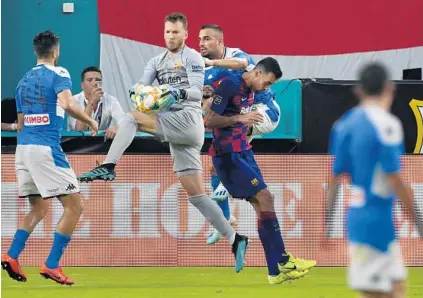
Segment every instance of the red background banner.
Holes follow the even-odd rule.
[[[189,46],[198,49],[198,33],[202,25],[210,23],[217,24],[224,30],[225,40],[230,41],[229,46],[239,47],[250,54],[273,55],[328,55],[407,48],[423,45],[423,2],[419,0],[408,0],[406,4],[396,0],[345,0],[340,2],[336,0],[316,1],[312,0],[286,1],[263,0],[255,3],[228,1],[208,5],[206,11],[200,10],[201,5],[191,0],[172,1],[162,0],[159,6],[155,1],[142,1],[134,0],[120,1],[118,5],[114,0],[98,0],[100,28],[101,33],[108,34],[159,46],[164,46],[163,29],[165,15],[174,12],[182,12],[187,16],[189,36],[187,42]]]

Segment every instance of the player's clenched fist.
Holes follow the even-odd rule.
[[[262,122],[263,120],[263,115],[259,112],[249,112],[249,113],[242,115],[239,116],[238,121],[239,122],[240,122],[247,125],[251,125],[258,122]]]

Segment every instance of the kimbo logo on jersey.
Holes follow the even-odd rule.
[[[24,118],[24,125],[29,126],[47,125],[51,123],[50,122],[49,114],[33,114],[31,115],[25,115]]]

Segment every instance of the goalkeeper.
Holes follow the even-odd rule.
[[[204,62],[199,54],[185,45],[185,41],[187,37],[187,21],[184,15],[177,13],[172,13],[165,18],[165,40],[167,51],[155,57],[148,62],[139,84],[150,85],[157,79],[162,89],[171,90],[159,100],[159,106],[162,111],[157,114],[146,114],[140,111],[128,113],[123,119],[103,164],[89,172],[78,176],[79,181],[110,180],[115,179],[115,165],[134,138],[137,130],[153,134],[162,140],[168,142],[173,160],[173,168],[181,184],[187,193],[190,201],[219,232],[229,240],[236,260],[235,271],[238,272],[243,268],[245,252],[247,248],[248,238],[237,234],[223,215],[219,208],[205,193],[202,177],[202,166],[200,156],[200,152],[204,142],[204,128],[201,105],[204,77]]]

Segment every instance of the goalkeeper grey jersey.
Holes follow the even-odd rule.
[[[187,99],[182,100],[181,102],[172,106],[172,108],[194,107],[201,109],[201,103],[203,91],[205,64],[200,54],[194,50],[184,45],[178,53],[172,53],[167,51],[151,59],[147,64],[145,68],[144,73],[139,83],[146,85],[150,85],[156,80],[158,81],[159,85],[168,84],[173,87],[183,89],[187,91]]]

